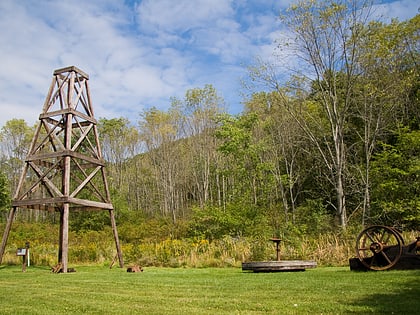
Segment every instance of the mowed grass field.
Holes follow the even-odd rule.
[[[127,273],[126,269],[95,266],[78,266],[75,273],[53,274],[48,268],[31,266],[23,274],[19,266],[0,266],[0,314],[195,314],[418,314],[420,307],[420,270],[373,272],[353,272],[345,267],[327,267],[312,269],[302,272],[258,273],[244,272],[239,268],[205,268],[201,269],[181,268],[145,268],[143,273]]]

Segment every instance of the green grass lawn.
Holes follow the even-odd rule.
[[[420,308],[420,271],[351,272],[348,268],[318,268],[300,272],[264,273],[249,273],[237,268],[218,269],[214,268],[199,269],[169,268],[144,268],[144,273],[127,273],[125,269],[115,268],[84,266],[76,267],[76,273],[54,274],[44,267],[29,267],[26,273],[22,273],[19,266],[0,266],[0,314],[191,314],[380,314],[416,314]]]

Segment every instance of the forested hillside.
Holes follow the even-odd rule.
[[[288,39],[279,39],[278,50],[300,58],[298,63],[288,64],[284,53],[277,61],[259,60],[249,68],[249,76],[244,79],[244,87],[248,93],[243,100],[245,110],[239,115],[228,114],[222,98],[212,85],[187,90],[183,99],[173,99],[169,110],[147,109],[140,112],[136,122],[125,117],[98,120],[103,155],[107,163],[108,179],[121,238],[126,243],[144,240],[191,239],[212,241],[233,238],[265,239],[272,236],[291,238],[306,235],[339,235],[352,228],[356,231],[362,226],[372,224],[392,225],[404,230],[420,230],[420,14],[408,21],[379,22],[371,19],[369,7],[365,8],[330,4],[331,1],[307,1],[305,5],[293,6],[280,18],[291,34]],[[1,157],[0,195],[1,219],[5,223],[8,203],[16,186],[34,128],[24,121],[15,119],[7,122],[1,129]],[[73,231],[99,231],[109,224],[106,213],[75,213],[70,220]],[[56,214],[32,211],[18,213],[18,221],[53,223],[57,221]]]

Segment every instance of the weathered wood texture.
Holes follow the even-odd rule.
[[[291,271],[304,271],[310,268],[316,268],[317,264],[315,261],[301,260],[284,260],[280,261],[269,261],[247,262],[242,262],[242,271],[265,272]]]
[[[105,170],[105,164],[102,157],[97,129],[97,122],[94,117],[88,82],[89,76],[75,66],[54,70],[53,78],[41,113],[39,117],[39,122],[30,146],[28,155],[12,203],[13,208],[4,234],[0,251],[0,263],[3,255],[14,214],[16,208],[40,209],[60,212],[61,217],[59,261],[62,265],[63,272],[67,272],[68,230],[68,219],[69,211],[80,210],[109,210],[120,266],[123,267],[123,262]]]

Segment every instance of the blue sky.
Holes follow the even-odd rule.
[[[246,66],[251,65],[257,57],[266,60],[273,58],[276,41],[284,33],[277,16],[295,0],[145,0],[139,1],[105,0],[76,1],[72,0],[0,0],[0,128],[7,121],[14,118],[24,118],[30,125],[37,121],[55,69],[75,65],[89,74],[91,91],[95,116],[108,118],[125,117],[136,123],[142,110],[154,106],[165,111],[169,107],[171,97],[182,98],[188,89],[212,84],[224,99],[229,112],[238,113],[242,111],[242,89],[240,81],[246,74]],[[377,0],[376,14],[405,20],[417,14],[419,5],[417,0],[383,1]]]

